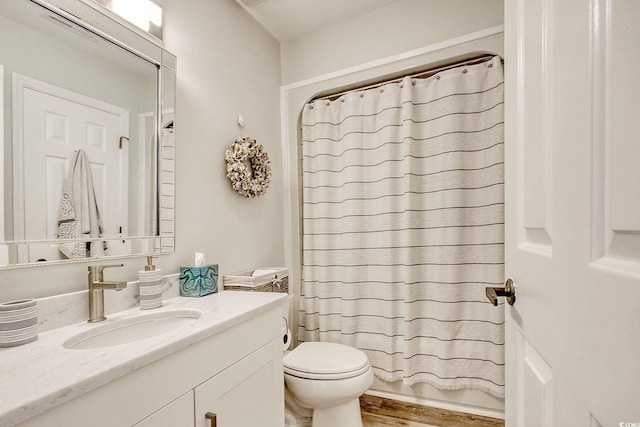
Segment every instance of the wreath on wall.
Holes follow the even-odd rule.
[[[263,149],[262,144],[257,144],[255,140],[249,137],[243,137],[238,139],[226,150],[225,155],[227,176],[231,182],[232,188],[244,197],[252,198],[264,195],[270,184],[272,176],[270,162],[268,155]]]

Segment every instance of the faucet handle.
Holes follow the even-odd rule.
[[[109,264],[111,265],[106,265],[88,266],[88,270],[90,274],[102,274],[103,270],[107,268],[111,268],[122,267],[125,265],[123,264]]]

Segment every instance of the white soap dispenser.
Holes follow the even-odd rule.
[[[139,291],[140,309],[150,309],[160,307],[162,306],[162,278],[160,269],[156,269],[152,262],[154,257],[152,256],[147,256],[147,265],[145,265],[144,270],[139,271]]]

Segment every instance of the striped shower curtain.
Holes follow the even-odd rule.
[[[407,386],[424,381],[442,389],[478,389],[499,397],[504,397],[504,308],[495,308],[485,299],[485,286],[501,286],[504,277],[503,72],[500,57],[479,64],[449,69],[425,79],[409,77],[371,89],[348,93],[334,100],[318,100],[305,105],[302,118],[303,220],[303,282],[301,295],[299,335],[300,341],[329,341],[347,344],[365,351],[377,377],[387,381],[403,381]]]

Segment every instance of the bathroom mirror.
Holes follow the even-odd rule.
[[[174,247],[173,181],[175,57],[156,44],[97,9],[79,0],[0,0],[0,134],[4,143],[0,155],[0,205],[4,214],[0,223],[0,269],[125,257],[172,252]]]

